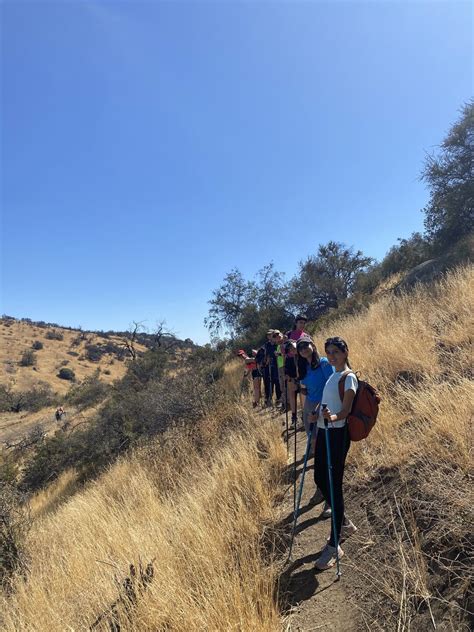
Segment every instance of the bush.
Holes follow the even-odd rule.
[[[81,409],[84,409],[94,405],[104,400],[107,396],[109,392],[109,386],[100,380],[97,373],[85,379],[78,385],[71,388],[66,397],[66,400],[71,404],[76,406]]]
[[[33,366],[36,364],[36,356],[32,349],[29,349],[24,351],[21,357],[20,361],[20,365],[24,367]]]
[[[35,340],[32,344],[32,349],[36,350],[40,350],[43,349],[43,345],[44,346],[42,342],[38,340]]]
[[[48,384],[42,384],[27,391],[14,391],[0,384],[0,412],[13,412],[18,413],[22,410],[28,410],[35,412],[53,404],[54,399],[54,395]]]
[[[97,345],[93,344],[86,344],[85,349],[85,353],[87,360],[92,362],[96,362],[100,361],[105,352],[102,348]]]
[[[75,381],[75,375],[74,371],[68,368],[61,368],[58,374],[57,375],[58,378],[71,381]]]
[[[64,337],[62,333],[55,330],[50,330],[45,334],[45,338],[51,340],[58,340],[60,341],[64,339]]]

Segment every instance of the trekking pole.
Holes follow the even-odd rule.
[[[286,438],[287,456],[287,460],[289,456],[289,428],[288,407],[288,392],[287,379],[285,376],[285,410],[286,432]]]
[[[336,527],[336,520],[334,500],[334,493],[332,471],[332,467],[330,449],[329,431],[328,424],[328,420],[324,417],[326,447],[330,493],[332,522],[332,526],[335,540],[336,554],[336,581],[340,579],[341,573],[340,568],[339,551],[338,553],[339,544]],[[327,404],[322,403],[322,408],[323,412],[327,408]]]
[[[315,425],[314,423],[310,423],[310,434],[308,435],[302,474],[298,495],[296,506],[294,511],[294,515],[293,526],[291,536],[289,552],[287,561],[289,561],[291,557],[294,540],[296,529],[300,503],[302,495],[305,476],[306,469],[309,456],[311,449],[313,436]]]
[[[295,393],[295,404],[296,418],[294,426],[294,476],[293,493],[294,507],[294,511],[296,508],[296,477],[297,479],[296,472],[297,450],[297,393]]]

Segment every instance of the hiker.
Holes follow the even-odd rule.
[[[268,340],[262,345],[263,351],[263,357],[261,365],[261,369],[264,385],[264,389],[265,405],[267,406],[271,404],[271,382],[270,373],[269,358],[267,350],[267,347],[272,344],[271,340],[275,329],[269,329],[266,335]]]
[[[358,385],[357,378],[351,369],[348,358],[349,350],[347,343],[340,336],[326,339],[325,350],[329,363],[336,370],[326,381],[322,395],[322,403],[327,404],[326,408],[321,407],[317,422],[317,428],[314,477],[316,485],[321,491],[327,503],[331,504],[325,432],[328,433],[332,471],[334,502],[332,509],[334,513],[330,536],[326,545],[315,564],[317,569],[324,570],[332,567],[336,562],[336,541],[338,545],[337,551],[340,559],[344,554],[339,544],[341,538],[345,539],[357,531],[356,526],[344,515],[343,480],[345,461],[350,445],[350,439],[346,423],[346,418],[350,413]],[[344,395],[342,401],[339,390],[339,383],[342,379],[344,384],[343,391]],[[324,419],[328,419],[328,430],[325,429]]]
[[[265,365],[268,370],[268,379],[265,385],[266,389],[265,397],[267,406],[271,406],[273,398],[273,391],[275,391],[277,406],[281,404],[281,392],[278,373],[277,350],[277,342],[282,336],[281,331],[272,329],[267,332],[268,341],[265,344]]]
[[[291,426],[296,425],[297,420],[296,405],[296,400],[298,389],[296,358],[297,350],[296,341],[292,340],[288,340],[284,345],[285,351],[285,358],[284,371],[288,394],[288,401],[292,412],[291,421]]]
[[[261,397],[261,374],[256,361],[258,354],[258,350],[252,350],[252,357],[249,357],[244,350],[240,350],[236,353],[241,357],[245,364],[244,375],[245,380],[251,374],[253,385],[253,408],[257,407]]]
[[[287,332],[287,335],[289,339],[297,342],[302,336],[309,335],[304,331],[308,321],[307,317],[302,314],[296,314],[294,324],[291,331]],[[302,412],[304,409],[304,394],[299,390],[300,408]],[[296,409],[296,401],[295,403],[295,411]],[[295,394],[295,398],[298,396]]]
[[[285,353],[284,346],[287,339],[286,334],[283,334],[277,329],[274,334],[277,347],[275,352],[277,364],[278,382],[279,382],[281,397],[282,412],[286,412],[287,406],[285,387]]]
[[[329,377],[334,373],[334,369],[329,363],[326,357],[320,357],[316,346],[311,337],[305,334],[298,339],[297,346],[297,362],[299,379],[300,383],[306,390],[306,396],[303,411],[303,419],[304,427],[308,437],[310,436],[310,424],[318,421],[315,413],[318,409],[322,400],[323,389]],[[310,501],[311,504],[319,504],[324,500],[324,496],[318,487]],[[326,502],[320,517],[327,518],[331,516],[331,510],[330,505]],[[314,456],[314,442],[311,448],[310,456]]]
[[[58,423],[60,422],[62,417],[65,413],[65,412],[62,406],[61,406],[57,408],[55,412],[55,418]]]

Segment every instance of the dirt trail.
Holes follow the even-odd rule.
[[[314,468],[314,459],[310,459],[306,473],[296,533],[291,560],[286,565],[280,579],[280,591],[289,616],[287,630],[293,632],[309,632],[320,630],[335,632],[358,632],[367,628],[358,605],[357,577],[354,568],[350,565],[351,551],[357,545],[358,533],[343,544],[345,555],[341,560],[342,578],[336,582],[335,568],[322,572],[315,571],[314,563],[325,544],[331,528],[330,520],[320,518],[323,504],[313,506],[307,503],[315,490],[313,474]],[[306,446],[306,436],[300,421],[296,435],[297,445],[297,492],[300,483]],[[293,485],[289,485],[282,506],[282,524],[292,524],[293,516]],[[289,461],[293,469],[294,432],[290,431],[289,442]],[[275,418],[275,423],[279,423],[284,431],[285,416]]]

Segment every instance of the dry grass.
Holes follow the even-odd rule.
[[[411,294],[384,296],[359,315],[340,320],[314,337],[322,353],[325,339],[338,334],[349,343],[351,366],[379,389],[382,396],[382,405],[378,423],[369,441],[353,446],[352,460],[360,466],[359,475],[369,474],[382,463],[388,467],[429,453],[431,459],[447,459],[465,469],[469,466],[471,449],[469,427],[472,410],[473,385],[471,380],[472,356],[471,338],[474,288],[474,276],[472,267],[458,269],[433,286],[417,287]]]
[[[87,629],[120,595],[119,583],[128,574],[129,564],[154,560],[154,578],[140,594],[131,611],[119,606],[116,613],[129,630],[275,630],[279,625],[279,616],[273,597],[276,570],[265,559],[265,527],[275,521],[275,479],[287,459],[277,431],[267,422],[256,424],[244,408],[229,413],[240,428],[233,441],[220,442],[218,435],[220,428],[216,418],[203,421],[203,436],[214,437],[204,455],[198,452],[191,437],[168,436],[160,446],[153,446],[118,462],[99,480],[74,496],[54,512],[36,521],[28,542],[31,563],[27,583],[19,578],[14,583],[14,594],[2,603],[3,630],[56,631]],[[35,499],[34,512],[40,516],[58,494],[58,489]],[[75,482],[72,474],[55,483],[60,490]],[[105,618],[97,629],[108,629]]]
[[[315,336],[322,350],[326,337],[339,335],[349,343],[351,366],[380,390],[383,399],[378,423],[368,441],[352,445],[349,459],[351,474],[348,478],[351,507],[362,527],[355,564],[358,572],[365,576],[367,584],[381,596],[380,629],[409,630],[433,629],[440,619],[448,630],[468,630],[469,556],[473,553],[470,537],[474,503],[472,480],[472,420],[473,400],[472,359],[473,267],[463,267],[445,277],[433,286],[418,287],[411,294],[384,296],[358,316],[341,320]],[[391,604],[393,619],[388,618],[387,604]]]

